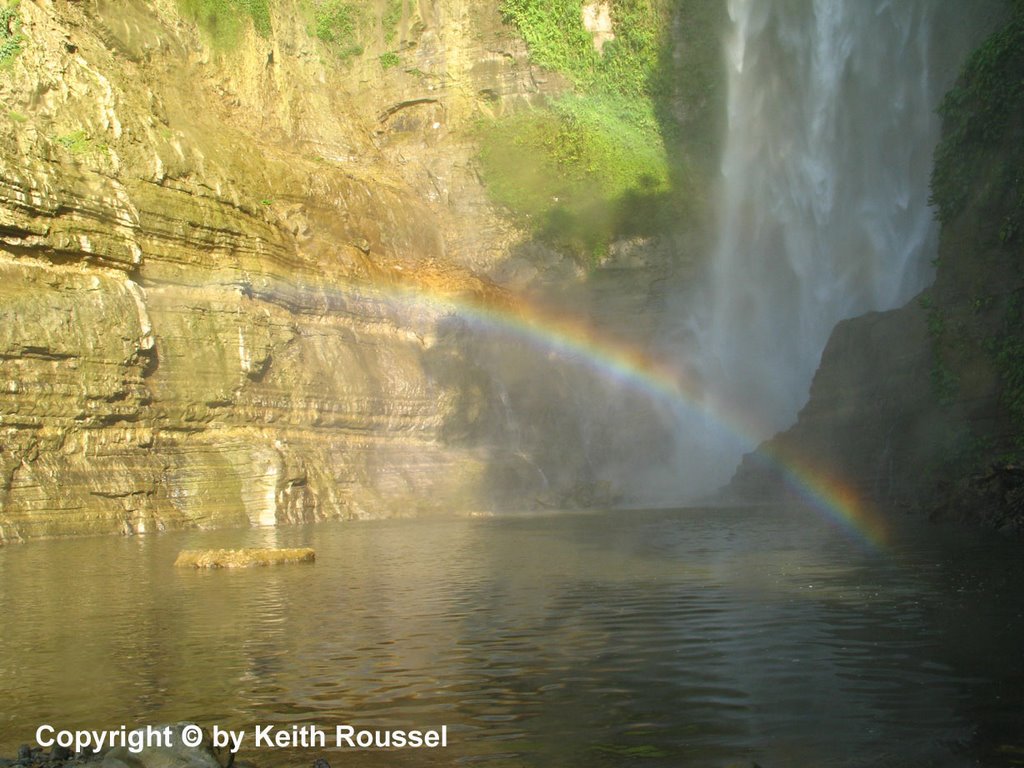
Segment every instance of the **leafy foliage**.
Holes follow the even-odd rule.
[[[504,20],[515,25],[519,29],[529,48],[531,57],[539,66],[568,75],[579,86],[588,87],[593,81],[599,59],[593,47],[592,39],[583,26],[581,18],[581,3],[577,0],[551,0],[545,3],[538,0],[503,0],[500,7]]]
[[[601,53],[596,50],[591,35],[582,24],[582,3],[578,0],[503,0],[500,7],[505,20],[516,25],[529,46],[531,57],[537,64],[568,76],[581,91],[639,95],[647,95],[649,84],[659,62],[659,52],[668,17],[666,6],[653,0],[615,0],[611,5],[616,38],[606,43]]]
[[[1017,0],[1011,4],[1010,18],[972,54],[953,89],[945,95],[939,110],[944,120],[944,135],[936,151],[932,183],[932,202],[937,208],[940,221],[949,223],[968,206],[972,195],[980,196],[977,202],[986,209],[997,211],[1000,218],[998,232],[1001,242],[1018,241],[1024,231],[1024,3]]]
[[[196,22],[215,48],[227,50],[236,46],[246,25],[251,23],[258,34],[264,37],[271,35],[272,28],[268,0],[177,0],[184,14]]]
[[[389,51],[382,54],[378,57],[382,68],[386,70],[396,67],[401,63],[401,59],[397,53]]]

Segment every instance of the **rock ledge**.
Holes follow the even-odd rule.
[[[246,548],[234,550],[225,549],[195,550],[182,550],[173,564],[177,567],[208,568],[235,568],[274,565],[288,563],[315,562],[315,551],[310,548]]]

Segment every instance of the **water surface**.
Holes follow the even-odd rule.
[[[61,728],[156,724],[186,719],[238,729],[260,724],[418,728],[449,725],[447,750],[326,754],[334,765],[641,766],[723,766],[755,760],[766,768],[785,766],[953,766],[1014,764],[1024,718],[1024,566],[1020,545],[952,532],[898,532],[886,552],[868,550],[809,511],[779,508],[573,514],[512,518],[384,521],[263,530],[179,533],[133,538],[40,542],[0,549],[0,754],[11,755],[45,721]],[[171,564],[181,548],[258,545],[316,547],[316,564],[227,572],[176,571]],[[247,750],[246,756],[261,766],[308,765],[324,750]]]

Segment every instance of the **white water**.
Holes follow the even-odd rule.
[[[728,480],[741,454],[795,420],[833,326],[842,319],[903,304],[930,282],[938,230],[928,203],[931,156],[941,126],[934,110],[975,38],[968,29],[982,24],[981,3],[955,3],[944,0],[728,0],[732,28],[726,44],[728,71],[728,132],[723,155],[717,242],[709,272],[687,322],[694,346],[685,357],[693,375],[703,383],[705,407],[732,422],[734,428],[722,430],[719,417],[685,417],[680,429],[682,480],[689,493],[708,492]]]

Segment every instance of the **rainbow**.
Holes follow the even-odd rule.
[[[457,316],[475,327],[509,333],[538,347],[561,355],[575,363],[584,365],[598,376],[618,382],[655,400],[678,405],[705,414],[731,434],[750,444],[759,444],[762,431],[757,425],[744,420],[739,409],[709,400],[693,378],[644,352],[635,345],[626,343],[575,318],[522,300],[495,293],[489,296],[476,290],[457,290],[424,282],[376,283],[375,287],[386,299],[403,304],[412,310],[429,310],[437,314]],[[784,454],[761,447],[755,458],[774,471],[796,495],[834,522],[852,538],[873,551],[883,550],[888,541],[888,529],[883,518],[850,486],[837,477],[792,454]]]

